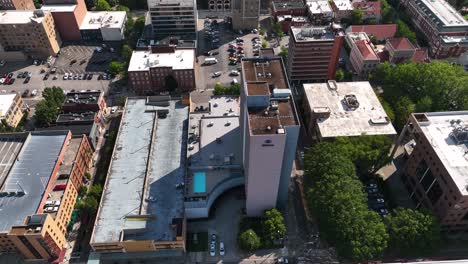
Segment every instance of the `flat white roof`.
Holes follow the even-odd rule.
[[[327,83],[318,83],[304,84],[304,89],[311,111],[321,112],[326,111],[330,112],[329,118],[321,118],[317,119],[317,125],[322,138],[332,138],[342,136],[359,136],[363,134],[370,135],[395,135],[396,132],[370,84],[366,81],[360,82],[337,82],[331,81]],[[346,95],[354,95],[360,105],[355,109],[350,109],[346,104],[344,99]]]
[[[332,10],[328,2],[329,1],[322,0],[318,0],[320,1],[309,1],[308,0],[307,5],[309,8],[309,12],[312,14],[323,14],[332,13]]]
[[[467,153],[468,149],[468,143],[460,143],[458,144],[451,134],[456,127],[466,127],[468,130],[468,111],[461,111],[459,112],[442,112],[426,113],[429,122],[419,123],[420,128],[436,153],[453,180],[463,195],[468,195],[467,187],[468,185],[468,157]],[[459,123],[451,121],[455,121],[459,120]]]
[[[12,105],[15,97],[16,97],[16,94],[1,94],[0,97],[0,117],[4,117]]]
[[[351,1],[347,0],[333,0],[336,6],[339,11],[350,11],[354,9],[352,5]]]
[[[446,26],[458,26],[463,25],[468,26],[468,21],[465,20],[447,1],[443,0],[419,0],[416,4],[421,3],[428,8],[431,12],[435,14],[440,21]],[[420,8],[424,8],[421,5]]]
[[[126,11],[102,11],[94,12],[88,11],[80,27],[80,30],[88,30],[104,28],[122,28],[125,21],[126,15]]]
[[[0,24],[27,24],[32,22],[41,23],[44,18],[45,17],[35,17],[34,12],[36,10],[8,10],[6,11],[0,11]]]
[[[174,53],[152,53],[149,51],[133,51],[133,53],[129,64],[128,71],[146,71],[150,68],[157,67],[171,67],[175,70],[192,69],[194,68],[195,53],[194,49],[176,49]]]
[[[73,12],[75,9],[77,5],[75,4],[64,4],[60,5],[44,5],[40,8],[45,11],[58,12]]]

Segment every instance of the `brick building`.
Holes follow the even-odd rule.
[[[60,1],[50,1],[44,1],[44,4],[41,8],[42,10],[51,12],[61,37],[63,40],[76,41],[81,39],[80,26],[84,20],[87,12],[86,6],[84,0]]]
[[[340,50],[343,44],[345,36],[340,26],[333,24],[326,27],[309,26],[300,28],[292,27],[290,31],[289,52],[287,69],[289,77],[291,81],[307,81],[311,82],[318,81],[324,81],[335,78],[336,68],[338,62]]]
[[[72,139],[70,131],[50,131],[42,132],[0,134],[1,141],[3,145],[0,155],[10,157],[16,157],[12,162],[1,164],[6,169],[0,176],[0,198],[2,205],[0,231],[0,252],[15,252],[20,254],[26,259],[30,260],[61,261],[59,258],[67,246],[65,237],[77,196],[79,187],[83,182],[91,161],[92,151],[86,137]]]
[[[277,16],[283,16],[287,15],[294,16],[306,16],[306,6],[305,6],[303,1],[298,0],[288,1],[280,0],[276,0],[271,2],[273,15],[276,19]]]
[[[381,61],[374,49],[373,45],[365,32],[359,32],[357,33],[347,33],[346,38],[347,44],[350,49],[350,54],[349,58],[354,71],[358,76],[363,77],[367,77],[369,73],[373,72]]]
[[[35,8],[35,6],[33,0],[0,0],[0,10],[34,10]]]
[[[435,216],[440,220],[442,230],[450,234],[460,234],[468,232],[468,185],[466,180],[468,176],[467,144],[468,140],[468,111],[455,112],[415,113],[410,116],[406,127],[402,133],[405,136],[407,131],[412,139],[405,147],[407,155],[407,160],[401,177],[416,208],[424,207],[432,211]]]
[[[195,89],[195,80],[196,76],[195,63],[195,49],[178,49],[174,47],[162,47],[154,46],[147,50],[134,51],[128,67],[129,84],[136,93],[140,95],[150,95],[168,91],[181,93],[190,91]]]
[[[378,22],[380,21],[381,17],[381,5],[379,1],[370,1],[366,2],[364,1],[362,2],[353,2],[352,4],[354,8],[354,9],[358,9],[362,11],[363,13],[363,20],[374,19]]]
[[[19,94],[13,93],[15,94],[0,94],[0,119],[5,121],[8,125],[12,127],[16,127],[22,119],[23,115],[23,100]]]
[[[323,25],[332,21],[334,16],[334,13],[331,7],[329,2],[324,0],[308,0],[306,3],[308,11],[308,16],[313,25]]]
[[[447,1],[441,0],[402,0],[401,4],[406,7],[407,11],[412,19],[413,23],[419,31],[425,35],[429,43],[429,52],[434,58],[438,59],[450,57],[457,57],[468,50],[468,21],[453,8]]]
[[[55,56],[59,52],[62,41],[55,25],[51,12],[46,12],[42,10],[30,10],[24,11],[13,10],[11,11],[0,11],[0,47],[2,47],[4,52],[15,51],[23,52],[27,55],[34,58],[46,58],[49,56]]]

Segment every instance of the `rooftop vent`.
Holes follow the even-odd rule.
[[[359,103],[355,95],[351,94],[347,95],[345,95],[344,99],[347,107],[350,109],[354,110],[358,108],[359,107]]]
[[[457,144],[461,144],[466,143],[468,142],[468,125],[464,125],[466,126],[459,126],[454,128],[450,134],[450,136],[454,139]]]

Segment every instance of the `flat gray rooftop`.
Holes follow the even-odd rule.
[[[317,124],[322,138],[332,138],[342,136],[359,136],[363,134],[372,135],[395,135],[396,132],[388,117],[369,82],[338,82],[330,81],[327,83],[316,83],[304,84],[304,91],[310,107],[310,111],[315,112],[329,112],[330,116],[326,118],[321,118],[317,119]],[[354,95],[359,105],[356,109],[352,109],[346,105],[344,97],[348,95]]]
[[[68,131],[58,131],[54,132],[32,132],[26,140],[2,188],[1,192],[13,192],[24,191],[26,195],[18,196],[17,195],[11,196],[9,195],[0,197],[0,231],[8,230],[11,226],[23,224],[25,217],[34,214],[37,210],[44,193],[44,191],[49,181],[58,156],[64,145]]]
[[[465,20],[462,15],[459,14],[447,1],[443,0],[416,0],[415,3],[427,14],[431,13],[435,15],[434,20],[438,20],[442,22],[443,26],[449,27],[454,26],[468,26],[468,21]],[[433,17],[431,15],[429,18]]]
[[[183,190],[175,188],[175,184],[183,182],[184,172],[184,156],[186,145],[186,137],[185,133],[188,114],[188,108],[175,101],[170,101],[168,106],[154,106],[146,104],[146,99],[134,98],[129,98],[122,118],[120,130],[117,137],[114,151],[92,237],[91,243],[102,243],[129,239],[140,240],[175,241],[175,232],[171,226],[173,218],[183,218],[184,213],[183,202]],[[158,117],[157,110],[168,110],[167,118]]]

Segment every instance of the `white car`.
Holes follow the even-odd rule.
[[[37,88],[36,90],[35,88],[31,93],[32,96],[36,96],[38,92]]]
[[[231,76],[238,76],[240,74],[239,71],[235,70],[232,70],[230,73]]]
[[[225,255],[225,249],[224,244],[221,240],[220,245],[220,255],[223,256]]]
[[[212,75],[213,79],[214,78],[218,77],[222,75],[222,72],[218,71],[216,73],[215,71]]]
[[[2,67],[7,63],[3,60],[1,60],[0,63],[0,67]]]
[[[65,73],[63,77],[63,80],[68,80],[69,76],[68,73]]]
[[[5,82],[5,78],[1,78],[0,80],[0,84],[3,84]]]
[[[216,253],[216,250],[215,243],[211,243],[210,248],[210,256],[214,257]]]

